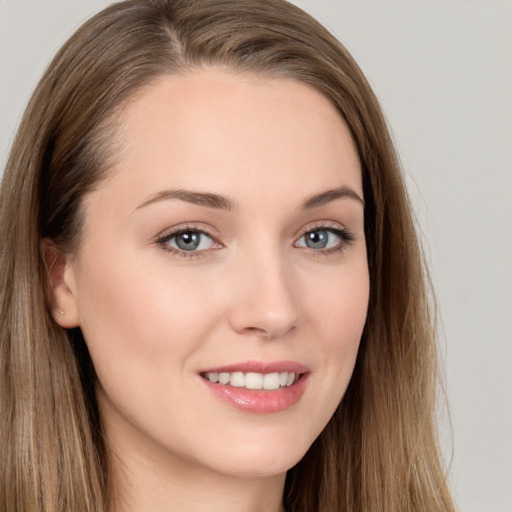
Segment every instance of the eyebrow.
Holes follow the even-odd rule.
[[[346,186],[341,186],[341,187],[330,190],[314,195],[309,198],[302,204],[302,208],[307,210],[319,207],[338,199],[348,198],[353,199],[359,202],[364,206],[364,201],[355,191],[350,188]]]
[[[136,208],[136,210],[140,209],[157,202],[168,200],[179,200],[200,206],[230,211],[235,210],[236,202],[228,197],[212,193],[199,192],[181,189],[170,189],[158,192],[152,195],[145,201]],[[345,185],[340,187],[333,189],[311,196],[302,203],[302,209],[306,210],[316,208],[338,199],[348,198],[353,199],[359,202],[364,206],[364,200],[354,191]]]
[[[140,209],[156,202],[177,199],[186,202],[205,207],[226,210],[233,210],[235,207],[235,202],[231,199],[217,194],[198,192],[181,189],[175,190],[164,190],[152,195],[135,209]]]

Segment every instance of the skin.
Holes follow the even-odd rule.
[[[325,426],[341,400],[352,373],[367,312],[369,285],[364,228],[363,200],[360,165],[347,127],[331,104],[311,87],[295,81],[265,78],[218,69],[200,69],[183,75],[160,78],[137,95],[124,110],[119,121],[121,152],[109,176],[85,200],[85,218],[80,249],[71,256],[62,255],[52,271],[56,321],[64,328],[81,326],[98,376],[97,394],[111,459],[116,510],[147,511],[280,511],[286,471],[298,462]],[[297,361],[310,369],[305,391],[298,403],[278,413],[260,414],[237,409],[212,394],[199,374],[203,369],[246,361]],[[207,231],[211,238],[202,235],[200,251],[176,252],[175,238],[159,244],[157,240],[176,227]],[[221,195],[233,201],[232,210],[157,195],[170,188]],[[304,233],[322,229],[348,229],[354,239],[345,243],[333,232],[328,233],[331,250],[306,247]],[[353,195],[327,198],[318,206],[302,207],[311,196],[342,187]]]

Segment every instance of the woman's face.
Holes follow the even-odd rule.
[[[295,81],[206,69],[160,79],[136,96],[123,112],[117,135],[121,142],[119,157],[108,178],[86,197],[84,228],[79,251],[66,261],[63,281],[56,289],[57,301],[64,313],[55,317],[64,326],[78,325],[82,330],[98,376],[98,399],[107,437],[121,458],[129,451],[154,463],[214,471],[222,474],[260,476],[282,474],[301,458],[330,419],[343,396],[352,373],[367,311],[369,285],[363,217],[363,196],[360,166],[348,129],[331,104],[314,89]]]

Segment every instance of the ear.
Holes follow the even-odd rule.
[[[44,238],[41,243],[41,252],[48,274],[48,287],[47,291],[51,309],[51,313],[54,320],[59,326],[68,329],[80,326],[78,311],[75,294],[75,284],[73,268],[70,263],[70,255],[62,252],[50,238]]]

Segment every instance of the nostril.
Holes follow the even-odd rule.
[[[238,331],[239,332],[248,336],[261,337],[261,338],[270,339],[278,338],[283,336],[294,330],[297,327],[293,325],[281,328],[277,326],[268,326],[268,328],[262,327],[246,327]]]
[[[253,334],[259,334],[259,333],[263,334],[267,334],[266,330],[262,328],[254,327],[247,327],[243,329],[245,330],[243,331]]]
[[[269,339],[275,336],[270,332],[267,330],[263,328],[255,327],[244,327],[240,332],[245,335],[254,337],[258,337],[262,338]]]

